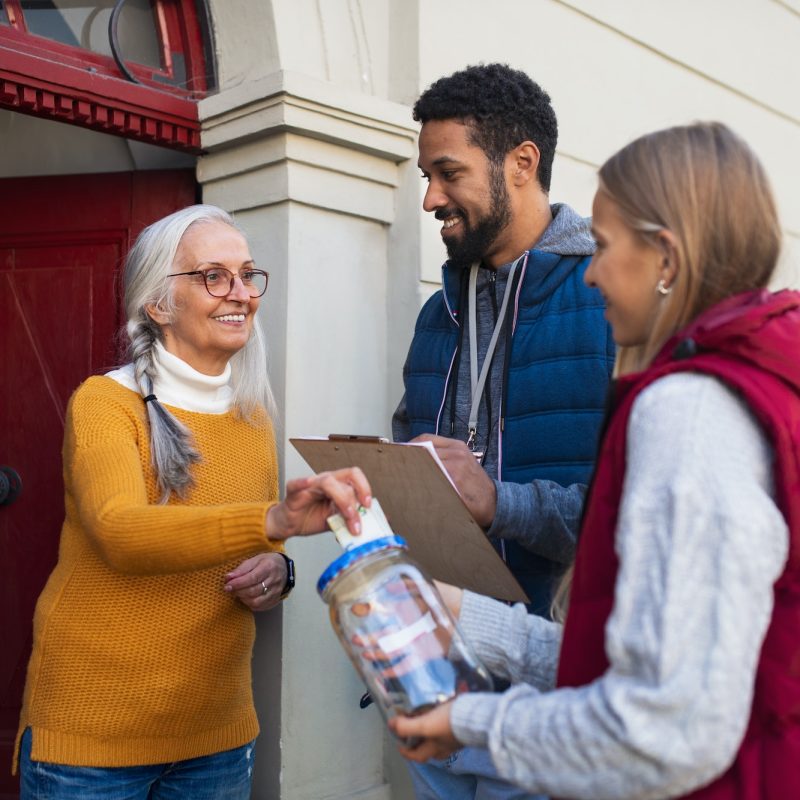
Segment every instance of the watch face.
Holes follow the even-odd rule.
[[[281,554],[285,561],[287,569],[287,577],[281,596],[282,597],[286,596],[295,586],[295,570],[294,561],[283,553]]]
[[[294,587],[295,583],[295,573],[294,562],[290,558],[287,562],[287,581],[286,585],[290,588]]]

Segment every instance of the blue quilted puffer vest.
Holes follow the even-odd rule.
[[[520,286],[507,375],[505,419],[498,466],[499,480],[526,483],[539,478],[565,485],[588,482],[592,468],[609,379],[613,368],[614,348],[600,293],[584,284],[583,275],[591,257],[564,256],[532,250]],[[443,290],[430,297],[420,313],[405,370],[406,406],[412,437],[425,433],[442,433],[441,414],[450,380],[458,366],[453,364],[459,339],[459,270],[445,265],[443,272]],[[531,600],[531,609],[544,613],[563,566],[506,541],[506,561]]]

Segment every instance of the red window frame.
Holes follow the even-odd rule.
[[[11,25],[0,25],[0,106],[35,115],[49,117],[111,133],[193,152],[199,152],[199,126],[196,101],[209,91],[201,20],[193,0],[153,0],[159,25],[162,65],[161,70],[125,60],[124,65],[137,81],[127,80],[113,58],[31,34],[27,31],[19,0],[5,0],[4,5]],[[157,78],[173,79],[173,56],[176,52],[184,56],[187,88],[163,82]]]

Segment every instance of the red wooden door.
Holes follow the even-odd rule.
[[[3,644],[0,653],[0,799],[17,797],[17,780],[10,777],[10,762],[31,643],[31,622],[36,599],[55,561],[64,508],[60,458],[65,408],[71,392],[90,374],[105,371],[120,363],[115,335],[123,321],[118,285],[119,270],[126,251],[142,226],[195,201],[195,185],[192,171],[181,170],[0,180],[0,464],[14,468],[22,479],[22,492],[13,504],[0,506],[0,625]]]

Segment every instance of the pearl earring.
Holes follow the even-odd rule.
[[[669,295],[673,288],[666,285],[665,279],[661,278],[658,282],[656,286],[656,290],[660,295],[664,296]]]

